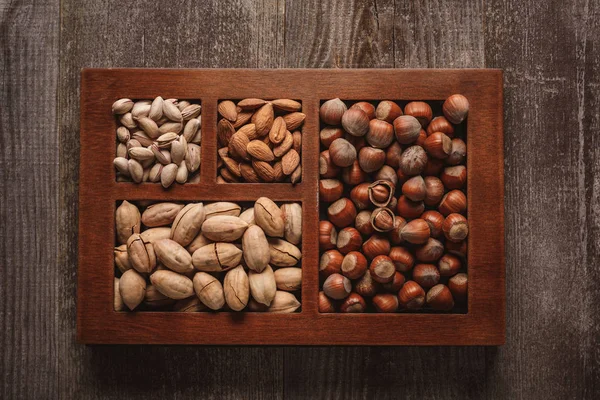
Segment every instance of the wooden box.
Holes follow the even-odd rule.
[[[273,345],[498,345],[505,342],[505,301],[503,139],[503,92],[502,72],[497,70],[254,70],[84,69],[81,76],[78,305],[77,322],[78,340],[83,343]],[[322,100],[338,97],[347,100],[442,100],[455,93],[466,95],[471,105],[468,120],[468,216],[470,227],[468,246],[469,296],[467,314],[320,314],[317,309],[319,252],[317,236],[319,211],[318,195],[319,107]],[[217,200],[252,201],[265,194],[277,201],[301,201],[303,208],[302,312],[292,314],[234,313],[117,312],[113,308],[113,278],[114,214],[117,200],[182,200],[213,201]],[[112,161],[115,155],[115,120],[111,113],[111,105],[117,98],[150,99],[158,96],[200,100],[202,107],[202,159],[200,184],[178,185],[165,191],[159,184],[116,183]],[[290,184],[216,184],[216,142],[217,102],[221,99],[241,99],[246,97],[289,98],[301,101],[306,118],[303,130],[302,182],[294,186]]]

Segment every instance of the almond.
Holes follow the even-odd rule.
[[[235,129],[231,123],[231,122],[224,118],[219,120],[217,127],[217,138],[220,146],[227,146],[229,143],[232,136],[235,132]]]
[[[230,139],[228,147],[230,156],[239,160],[248,159],[247,149],[247,145],[248,145],[250,141],[246,135],[242,133],[236,132]]]
[[[287,129],[291,131],[300,127],[304,121],[306,117],[304,113],[298,112],[292,112],[294,113],[287,114],[283,116],[283,118],[286,124],[287,128]]]
[[[222,157],[222,160],[224,164],[228,171],[236,177],[239,178],[241,177],[240,167],[239,166],[239,162],[231,158],[227,157]]]
[[[273,144],[277,144],[281,143],[284,139],[286,135],[287,131],[286,124],[283,117],[277,117],[274,121],[269,133],[269,139]]]
[[[253,169],[251,165],[245,163],[241,163],[240,166],[240,171],[243,178],[246,182],[253,183],[258,183],[261,181],[260,178],[254,169]]]
[[[279,158],[281,157],[289,151],[293,146],[294,141],[293,139],[293,135],[288,131],[287,130],[284,138],[282,142],[276,147],[273,150],[275,157]]]
[[[300,157],[298,153],[294,149],[290,149],[282,158],[282,167],[284,175],[291,175],[300,163]]]
[[[276,108],[280,110],[291,112],[300,111],[302,107],[301,103],[298,102],[294,100],[288,99],[278,99],[271,101],[272,105]]]
[[[251,123],[252,124],[247,124],[239,128],[240,129],[236,132],[242,133],[247,136],[249,140],[253,140],[258,138],[260,136],[257,132],[256,129],[256,125]]]
[[[269,163],[260,161],[253,161],[252,166],[254,170],[259,177],[266,182],[273,182],[275,179],[275,173],[272,166]]]
[[[254,110],[260,107],[261,107],[267,103],[265,100],[256,98],[247,98],[238,102],[238,107],[239,107],[243,110]]]
[[[270,129],[273,123],[274,115],[273,108],[271,104],[267,103],[255,112],[251,119],[256,126],[257,135],[262,136],[267,135]]]
[[[249,122],[254,113],[252,111],[246,112],[243,111],[238,113],[237,118],[233,123],[234,129],[238,129]]]
[[[226,100],[219,103],[217,108],[220,115],[232,122],[235,122],[237,118],[237,114],[238,114],[236,106],[232,101]]]
[[[247,153],[255,159],[268,162],[273,161],[275,157],[274,157],[273,153],[267,144],[259,140],[254,140],[248,143],[247,149]]]
[[[281,161],[279,162],[278,162],[273,165],[274,177],[274,181],[278,182],[283,180],[284,176],[282,165]]]

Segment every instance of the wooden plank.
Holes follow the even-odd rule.
[[[507,344],[497,356],[497,374],[503,378],[489,381],[495,396],[531,398],[598,398],[600,394],[600,305],[600,271],[597,266],[600,253],[600,220],[597,213],[600,187],[599,127],[600,73],[599,23],[596,17],[600,11],[599,2],[575,2],[566,6],[561,2],[490,1],[486,3],[486,65],[505,69],[506,183],[507,328]]]
[[[57,391],[57,363],[56,342],[60,334],[57,324],[58,282],[56,249],[58,242],[58,163],[59,157],[56,103],[58,60],[58,4],[54,1],[30,1],[24,0],[0,4],[0,82],[0,104],[0,134],[2,141],[0,152],[0,310],[0,398],[43,398]]]

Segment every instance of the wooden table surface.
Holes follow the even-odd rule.
[[[594,399],[600,397],[600,132],[600,2],[596,1],[409,1],[397,0],[353,1],[173,1],[1,0],[0,5],[0,131],[2,135],[0,167],[0,398],[153,399],[215,398],[434,399]],[[79,156],[79,73],[81,67],[233,67],[270,68],[493,67],[505,70],[505,175],[507,330],[505,347],[343,347],[201,347],[85,346],[75,343],[78,172]]]

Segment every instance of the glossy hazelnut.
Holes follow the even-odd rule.
[[[389,253],[389,256],[393,263],[395,267],[396,271],[403,273],[409,272],[413,268],[415,260],[411,252],[403,247],[396,246],[398,247],[392,247]]]
[[[363,210],[369,207],[371,203],[369,197],[369,189],[370,183],[360,183],[351,190],[350,194],[350,198],[353,202],[358,210]]]
[[[426,243],[430,236],[430,231],[428,223],[422,219],[414,219],[406,224],[401,230],[401,235],[402,239],[410,243],[417,244],[421,244]]]
[[[327,297],[323,291],[319,291],[318,302],[318,308],[320,313],[334,313],[335,311],[335,307],[332,301],[329,297]]]
[[[439,176],[444,167],[445,167],[444,160],[433,158],[428,158],[428,160],[422,172],[423,177],[424,176]]]
[[[429,124],[432,119],[432,111],[431,107],[427,103],[420,101],[414,101],[407,104],[404,109],[404,114],[413,116],[420,122],[421,126],[425,127]]]
[[[391,124],[395,119],[403,114],[401,109],[396,103],[392,101],[385,100],[380,102],[377,106],[375,114],[377,119],[385,121]]]
[[[393,126],[389,123],[381,120],[376,119],[372,119],[369,124],[369,129],[366,135],[366,141],[372,146],[376,148],[383,149],[387,148],[393,142],[394,138],[394,130]]]
[[[466,211],[467,205],[467,200],[465,194],[459,190],[452,190],[445,195],[440,202],[438,208],[439,212],[446,216],[452,213],[462,213]]]
[[[321,143],[325,148],[329,148],[332,142],[337,139],[343,138],[344,134],[342,128],[329,126],[324,128],[320,132],[320,139]]]
[[[353,164],[353,163],[357,158],[357,152],[355,147],[351,143],[344,139],[340,138],[333,141],[329,148],[329,152],[332,162],[336,165],[340,167],[347,167]]]
[[[445,248],[448,253],[454,255],[458,257],[466,257],[467,253],[467,241],[465,240],[461,242],[453,242],[448,240],[445,244]]]
[[[329,202],[333,202],[341,198],[344,188],[342,182],[336,179],[321,179],[319,182],[319,197],[320,201]]]
[[[363,102],[365,101],[361,102],[358,102],[354,104],[349,108],[352,109],[359,109],[366,113],[369,119],[372,120],[375,118],[375,106],[368,102]]]
[[[373,297],[372,303],[378,313],[392,313],[397,311],[399,304],[398,298],[395,294],[384,293],[378,294]]]
[[[448,157],[451,152],[452,143],[450,138],[444,134],[440,132],[435,132],[426,138],[425,142],[423,146],[427,152],[429,156],[439,159],[444,159]]]
[[[453,138],[451,144],[451,151],[449,156],[444,161],[449,165],[458,165],[464,163],[466,156],[467,148],[466,150],[466,145],[464,141],[458,138]]]
[[[405,282],[405,278],[403,274],[399,272],[395,272],[394,276],[391,282],[389,282],[385,284],[383,284],[383,289],[389,292],[398,293],[402,286]]]
[[[340,172],[340,168],[332,162],[329,150],[325,150],[320,153],[319,164],[319,173],[322,178],[333,178],[337,176]]]
[[[363,147],[367,146],[367,143],[364,136],[360,137],[356,136],[353,136],[349,134],[344,134],[344,138],[356,148],[357,154]]]
[[[412,272],[412,277],[414,281],[424,288],[427,289],[432,287],[439,283],[440,279],[440,275],[439,271],[435,265],[431,264],[416,264]]]
[[[402,192],[409,200],[416,201],[421,201],[425,199],[426,195],[426,186],[423,178],[419,175],[407,180],[402,186]]]
[[[356,217],[357,212],[355,207],[351,200],[345,198],[341,198],[329,206],[327,212],[329,221],[331,221],[336,227],[341,228],[351,225]]]
[[[395,169],[399,167],[400,158],[402,151],[401,145],[397,142],[393,142],[386,150],[386,165],[387,165]]]
[[[396,245],[400,244],[404,241],[401,236],[401,232],[402,228],[406,225],[407,221],[403,218],[400,216],[396,215],[394,219],[394,224],[393,228],[388,234],[389,237],[392,244]]]
[[[392,198],[395,191],[395,187],[387,180],[379,180],[370,184],[368,188],[368,192],[370,201],[375,205],[379,207],[384,207],[388,205]]]
[[[347,227],[338,232],[337,245],[337,249],[343,254],[348,254],[349,252],[356,251],[360,250],[363,242],[361,235],[359,231],[352,227]]]
[[[356,284],[354,290],[359,294],[364,297],[373,297],[381,288],[381,284],[373,280],[368,269]]]
[[[424,147],[426,139],[427,139],[427,135],[425,131],[426,130],[421,129],[419,132],[419,135],[417,139],[414,143],[416,145],[420,145],[418,146]]]
[[[390,209],[386,208],[377,208],[372,212],[371,217],[371,223],[374,229],[379,232],[387,232],[392,230],[394,226],[394,221],[395,217],[393,213]]]
[[[401,185],[405,183],[411,176],[407,175],[399,168],[396,172],[398,182],[397,185]]]
[[[425,205],[432,207],[437,206],[440,202],[445,193],[445,189],[443,183],[439,178],[431,176],[425,176],[424,180],[426,188],[426,195],[424,201]]]
[[[384,165],[385,161],[385,153],[383,150],[368,146],[362,148],[358,154],[358,158],[359,164],[362,170],[368,173],[371,173],[380,169]]]
[[[395,271],[396,273],[395,267],[391,259],[386,255],[377,255],[371,262],[369,269],[371,273],[372,278],[376,281],[380,283],[387,283],[392,281]]]
[[[337,232],[334,226],[331,222],[324,220],[319,221],[319,246],[320,250],[327,250],[334,249],[337,243]]]
[[[453,276],[458,273],[461,267],[461,262],[459,258],[455,256],[448,254],[444,254],[440,259],[438,263],[438,268],[441,276]]]
[[[336,300],[340,300],[345,298],[351,293],[352,287],[350,280],[344,276],[338,273],[334,273],[327,278],[323,284],[323,292],[330,298]]]
[[[425,220],[428,224],[430,229],[430,233],[431,237],[437,238],[442,235],[442,226],[445,220],[444,216],[440,213],[433,210],[429,210],[424,212],[420,217]]]
[[[428,160],[427,154],[424,149],[420,146],[411,146],[404,151],[400,157],[400,169],[405,175],[410,176],[419,175],[423,170]]]
[[[458,124],[464,121],[468,114],[469,108],[469,103],[467,99],[463,95],[455,94],[448,97],[444,102],[442,108],[443,113],[446,118],[449,121],[454,124]]]
[[[321,105],[319,113],[321,121],[328,125],[340,125],[342,117],[347,109],[346,104],[338,98],[334,99],[328,100]]]
[[[355,219],[355,227],[361,234],[369,236],[373,234],[374,230],[371,221],[371,211],[363,210],[358,213]]]
[[[366,305],[365,301],[363,297],[356,293],[351,293],[342,303],[340,306],[340,312],[345,313],[363,313],[366,309]]]
[[[445,134],[449,137],[454,137],[454,128],[452,124],[443,116],[439,116],[434,118],[427,127],[427,135],[430,135],[435,132],[441,132]]]
[[[457,213],[453,213],[447,216],[442,226],[443,233],[448,240],[454,242],[458,243],[463,241],[467,236],[469,231],[467,219],[462,215]]]
[[[449,279],[448,283],[448,287],[453,297],[457,303],[465,303],[467,299],[468,287],[468,278],[467,274],[463,273],[459,273]]]
[[[398,179],[396,173],[396,171],[391,167],[387,165],[383,165],[377,172],[374,176],[375,180],[385,180],[389,181],[392,185],[396,186],[397,184]]]
[[[419,121],[415,118],[411,116],[407,115],[402,115],[397,118],[393,121],[393,125],[396,138],[399,143],[404,145],[414,143],[418,138],[420,133],[421,127]]]
[[[392,197],[390,200],[390,201],[386,207],[392,210],[396,210],[397,208],[397,201],[398,199],[396,197]]]
[[[348,278],[353,280],[358,279],[364,275],[367,269],[368,264],[366,259],[364,255],[358,251],[352,251],[347,254],[344,258],[341,267],[341,273]]]
[[[423,288],[417,283],[413,281],[407,281],[402,287],[398,295],[399,302],[402,307],[409,310],[417,310],[422,308],[425,302],[425,292]]]
[[[367,173],[362,170],[359,164],[357,159],[351,166],[347,167],[342,170],[342,181],[349,185],[357,185],[361,183],[367,181],[368,177]]]
[[[435,310],[442,311],[450,311],[454,306],[454,300],[450,291],[448,287],[442,284],[438,284],[427,291],[426,302],[428,306]]]
[[[362,252],[367,258],[371,260],[380,255],[385,255],[389,254],[391,246],[389,241],[383,236],[378,234],[375,234],[372,236],[363,243]]]
[[[466,167],[462,165],[458,165],[445,168],[442,173],[440,177],[444,185],[448,189],[460,189],[464,187],[466,183],[467,179],[467,174]]]
[[[343,127],[345,131],[351,135],[360,137],[365,135],[369,129],[369,118],[367,114],[363,111],[359,109],[355,108],[356,109],[349,109],[343,114],[341,122]]]
[[[340,252],[336,250],[328,250],[321,255],[320,259],[319,270],[319,274],[324,277],[327,277],[335,273],[339,273],[341,271],[341,267],[343,260],[344,256]]]
[[[439,240],[430,237],[426,243],[419,247],[415,251],[415,255],[417,259],[421,262],[427,263],[431,263],[435,262],[441,258],[444,252],[444,246]]]
[[[397,209],[398,214],[402,217],[408,219],[418,218],[424,211],[425,207],[422,201],[417,202],[410,200],[404,195],[403,195],[398,198]]]

